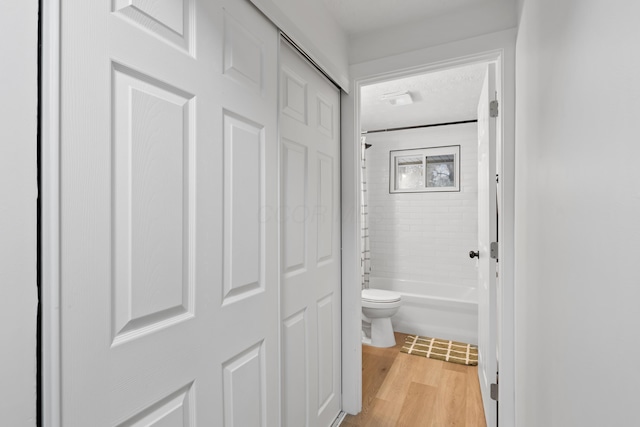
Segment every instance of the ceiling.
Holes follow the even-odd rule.
[[[486,70],[486,64],[476,64],[443,71],[429,73],[362,87],[361,92],[361,130],[366,131],[433,124],[446,123],[476,119],[478,102]],[[408,91],[413,99],[413,104],[407,105],[393,105],[388,101],[382,99],[384,94]]]
[[[403,0],[399,1],[391,0],[323,0],[330,12],[349,35],[355,35],[411,22],[415,22],[448,14],[467,7],[489,3],[496,0]]]

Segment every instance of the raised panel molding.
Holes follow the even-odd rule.
[[[194,284],[193,263],[195,248],[193,232],[195,168],[193,142],[193,96],[175,87],[118,64],[113,64],[112,145],[112,300],[113,346],[118,344],[193,317],[193,294]]]
[[[166,41],[194,55],[191,41],[193,37],[191,33],[194,26],[195,15],[194,0],[113,0],[112,11],[135,23],[140,27]]]
[[[235,19],[225,10],[224,21],[224,73],[242,84],[254,90],[261,91],[263,86],[263,76],[264,50],[263,43],[247,29]]]
[[[298,427],[307,425],[308,404],[307,400],[308,390],[308,356],[306,352],[307,346],[307,321],[306,310],[302,310],[283,321],[282,346],[282,358],[283,374],[283,427]]]
[[[317,168],[318,175],[317,180],[318,184],[317,203],[317,260],[318,264],[323,264],[332,260],[333,256],[333,243],[334,235],[333,230],[334,214],[333,197],[334,193],[333,170],[333,159],[325,154],[318,153]]]
[[[293,274],[306,270],[306,251],[307,229],[306,225],[308,216],[307,205],[308,154],[306,147],[293,141],[282,139],[282,207],[281,214],[283,219],[282,223],[283,255],[282,253],[283,273],[288,274]]]
[[[195,420],[195,410],[194,406],[195,398],[195,389],[192,382],[155,403],[129,419],[123,423],[117,424],[117,427],[192,427],[196,425]]]
[[[317,98],[317,122],[318,130],[329,138],[333,138],[334,133],[333,114],[333,105],[329,101],[325,100],[322,96],[318,95]]]
[[[307,125],[307,117],[307,82],[290,69],[283,67],[282,78],[282,89],[281,100],[283,113],[300,122]]]
[[[224,110],[224,256],[223,306],[248,297],[264,290],[263,272],[264,268],[264,232],[261,217],[264,200],[264,155],[263,151],[264,141],[263,126]]]
[[[223,363],[222,367],[223,373],[223,393],[224,427],[266,426],[266,410],[265,403],[266,399],[265,366],[263,342],[259,342]]]
[[[318,413],[320,414],[331,400],[335,392],[333,388],[334,369],[333,316],[333,295],[330,294],[319,301],[317,305],[318,353]]]

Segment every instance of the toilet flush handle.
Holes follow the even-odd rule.
[[[478,258],[479,260],[479,251],[470,251],[469,253],[469,257],[473,259],[474,258]]]

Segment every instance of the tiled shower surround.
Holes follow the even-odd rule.
[[[477,224],[477,123],[367,134],[367,142],[373,146],[366,151],[371,265],[371,276],[445,285],[477,287],[477,276],[476,261],[469,258],[469,250],[477,250],[478,229]],[[460,178],[461,184],[459,192],[438,192],[389,194],[389,150],[397,150],[460,145]]]

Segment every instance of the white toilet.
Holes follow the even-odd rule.
[[[390,291],[374,289],[362,289],[362,309],[365,322],[370,322],[371,326],[370,337],[364,336],[363,343],[376,347],[393,347],[396,343],[391,321],[391,316],[396,314],[401,304],[401,295]]]

